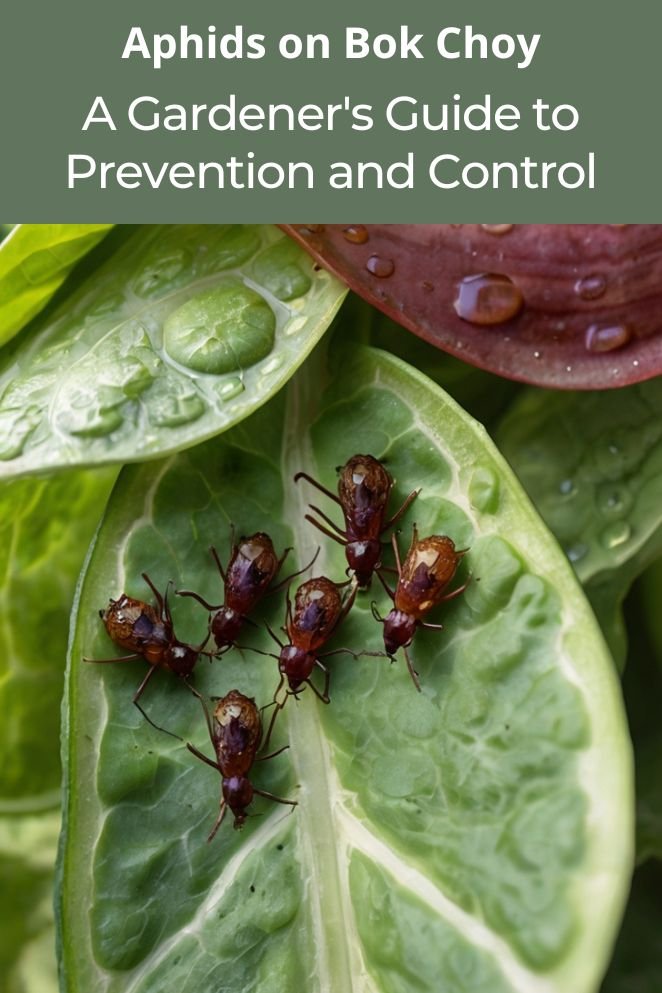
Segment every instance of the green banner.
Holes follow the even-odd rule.
[[[512,0],[435,5],[418,0],[400,6],[342,0],[326,7],[290,0],[233,7],[201,0],[185,5],[166,2],[95,4],[71,0],[58,4],[6,5],[0,17],[3,151],[0,161],[0,208],[8,221],[296,221],[341,219],[378,222],[475,221],[655,221],[660,160],[656,71],[661,17],[657,6],[636,0],[612,13],[596,2],[543,4]]]

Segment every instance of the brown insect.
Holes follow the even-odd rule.
[[[111,640],[121,647],[128,650],[130,654],[106,659],[83,658],[84,663],[111,663],[132,661],[142,657],[148,664],[150,668],[133,696],[133,702],[148,722],[156,729],[173,734],[155,723],[142,708],[139,701],[148,683],[158,668],[172,672],[184,680],[193,694],[199,696],[197,692],[188,682],[200,654],[211,655],[203,651],[207,638],[197,647],[180,641],[176,638],[166,592],[165,597],[158,591],[147,574],[143,572],[142,577],[150,588],[156,600],[156,607],[123,594],[118,600],[110,599],[107,609],[98,611]]]
[[[363,655],[382,655],[382,653],[363,652],[357,653],[344,647],[323,653],[319,651],[326,643],[352,607],[356,595],[357,585],[353,583],[349,594],[343,599],[340,592],[341,586],[322,576],[310,579],[298,588],[295,595],[294,609],[288,594],[285,632],[290,643],[284,645],[270,628],[270,633],[279,646],[280,654],[266,653],[277,659],[280,677],[274,696],[275,708],[265,742],[269,742],[276,718],[285,705],[288,695],[296,696],[305,684],[309,685],[317,697],[327,705],[330,701],[329,692],[330,672],[321,660],[339,654],[349,654],[356,658]],[[315,667],[324,673],[324,688],[321,692],[312,681],[311,677]],[[284,700],[277,699],[285,681],[289,687]]]
[[[316,506],[310,504],[310,509],[324,521],[328,528],[309,513],[304,517],[328,537],[345,546],[345,553],[349,568],[354,574],[359,587],[369,586],[374,571],[381,568],[382,544],[381,535],[402,517],[419,491],[412,491],[397,512],[389,520],[385,520],[390,492],[394,484],[392,478],[381,462],[370,455],[354,455],[339,470],[338,497],[304,472],[297,473],[293,480],[305,479],[341,507],[344,516],[345,530],[340,528]]]
[[[234,817],[234,829],[241,829],[248,815],[246,809],[257,795],[294,807],[298,802],[281,798],[254,786],[248,777],[252,767],[256,761],[263,761],[281,753],[288,745],[273,753],[255,758],[262,739],[262,726],[260,714],[254,700],[245,696],[237,690],[233,690],[218,700],[211,718],[205,703],[201,700],[216,760],[210,759],[189,742],[186,746],[196,757],[218,771],[222,777],[222,791],[219,813],[207,840],[211,841],[217,832],[229,807]]]
[[[392,657],[399,648],[403,648],[409,672],[416,687],[420,691],[420,682],[407,651],[418,627],[441,631],[442,624],[431,624],[423,620],[429,611],[440,603],[454,599],[466,589],[469,581],[449,593],[444,592],[453,578],[461,560],[469,549],[456,550],[454,543],[449,537],[437,535],[419,539],[417,529],[414,524],[412,541],[404,563],[401,564],[396,537],[392,537],[398,572],[398,582],[395,591],[391,590],[381,576],[382,582],[394,602],[394,607],[385,619],[380,617],[373,602],[373,614],[384,626],[384,643],[386,652]]]
[[[210,629],[221,655],[234,645],[248,615],[267,591],[290,550],[289,547],[278,559],[271,539],[267,534],[259,532],[249,537],[242,537],[237,545],[232,539],[232,552],[225,571],[214,546],[210,549],[224,584],[224,600],[222,604],[211,605],[198,594],[191,591],[178,591],[178,595],[192,597],[213,613]]]

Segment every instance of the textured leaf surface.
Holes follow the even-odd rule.
[[[0,487],[0,576],[2,607],[0,614],[0,711],[3,716],[0,737],[3,749],[0,816],[57,804],[61,777],[57,743],[71,603],[78,575],[116,474],[112,469],[92,472],[70,472],[53,478],[17,480]]]
[[[351,225],[283,225],[309,252],[365,299],[432,344],[492,372],[529,383],[565,389],[607,389],[645,380],[662,372],[662,334],[660,322],[660,277],[662,273],[662,225],[500,224]]]
[[[48,319],[37,322],[0,359],[0,476],[14,476],[62,466],[143,460],[183,448],[223,431],[263,403],[285,383],[328,326],[346,290],[324,271],[317,271],[306,254],[273,227],[177,226],[141,228]]]
[[[32,225],[15,225],[10,236],[2,240],[4,232],[0,232],[0,346],[12,338],[48,301],[63,282],[75,264],[102,239],[112,226],[108,224],[86,225],[63,224],[59,225]]]
[[[231,990],[420,993],[589,993],[605,965],[627,887],[632,847],[630,752],[616,680],[602,637],[571,570],[484,432],[426,378],[378,351],[345,349],[328,368],[318,351],[278,398],[231,433],[159,463],[123,471],[80,588],[68,686],[68,793],[59,900],[67,992],[154,993],[167,987],[185,993]],[[225,823],[212,845],[204,842],[217,810],[220,778],[176,741],[149,728],[130,704],[144,664],[88,666],[80,658],[114,655],[96,611],[121,591],[144,598],[142,571],[218,599],[219,580],[206,549],[213,542],[226,558],[230,520],[245,534],[266,527],[278,548],[294,542],[305,561],[317,539],[302,517],[311,493],[292,484],[293,473],[304,468],[333,487],[333,468],[358,450],[385,457],[398,483],[393,506],[415,485],[423,488],[403,527],[403,543],[415,518],[423,533],[444,532],[470,551],[464,560],[474,577],[466,593],[444,609],[444,632],[418,632],[413,652],[424,690],[418,695],[401,660],[333,658],[330,707],[319,705],[310,690],[286,706],[276,735],[290,750],[255,769],[255,783],[277,795],[299,799],[295,812],[259,798],[242,833]],[[266,704],[277,683],[274,660],[235,652],[197,671],[196,686],[212,695],[237,688]],[[209,751],[198,702],[180,685],[159,674],[143,698],[155,718]],[[373,584],[335,638],[335,645],[378,649],[382,633],[369,611],[372,596],[387,610],[386,595]],[[174,602],[179,636],[200,639],[207,616],[194,602]],[[327,542],[314,570],[343,579],[343,551]],[[283,604],[271,601],[266,615],[275,626],[283,621]],[[244,640],[269,650],[270,641],[252,628]]]
[[[546,522],[566,552],[588,594],[618,663],[623,663],[626,647],[620,605],[634,578],[662,552],[662,390],[658,379],[618,391],[587,394],[575,393],[562,394],[532,390],[522,392],[496,432],[497,442]]]

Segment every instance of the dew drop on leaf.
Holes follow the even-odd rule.
[[[164,324],[164,347],[169,356],[181,365],[203,373],[218,374],[231,372],[251,366],[267,356],[274,346],[276,319],[271,307],[257,292],[237,280],[221,283],[213,289],[197,295],[168,316]]]
[[[458,286],[458,295],[454,303],[455,310],[459,317],[467,322],[479,325],[494,325],[506,322],[516,316],[523,307],[524,300],[521,292],[508,276],[501,274],[487,273],[465,277]]]
[[[479,467],[473,471],[469,485],[469,494],[472,505],[482,512],[495,513],[499,504],[499,482],[496,473],[489,467]]]

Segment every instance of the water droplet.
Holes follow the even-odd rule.
[[[632,503],[632,499],[631,495],[627,489],[618,485],[609,483],[602,486],[598,493],[597,500],[598,508],[605,516],[612,517],[616,516],[621,517],[628,511]]]
[[[533,352],[533,357],[537,360],[538,360],[542,357],[542,353],[541,352],[536,350],[536,351]]]
[[[631,536],[631,528],[627,521],[621,520],[608,525],[601,534],[601,542],[604,547],[609,550],[619,546],[628,541]]]
[[[638,367],[640,363],[639,364],[639,360],[635,360],[637,359],[633,360],[632,364],[634,367]]]
[[[631,328],[627,325],[603,325],[593,324],[588,329],[586,335],[586,346],[589,351],[600,353],[606,352],[623,347],[630,339],[632,335]]]
[[[369,235],[366,227],[362,225],[356,225],[344,228],[342,233],[345,240],[353,244],[365,244],[369,239]]]
[[[287,337],[293,336],[300,332],[307,325],[307,317],[299,316],[292,319],[286,326],[283,333]]]
[[[228,401],[243,392],[245,388],[243,381],[239,378],[234,377],[226,381],[218,388],[218,393],[222,400]]]
[[[578,280],[575,284],[575,291],[582,299],[589,300],[597,299],[604,294],[607,286],[607,280],[602,274],[593,274]]]
[[[198,294],[167,316],[163,326],[163,339],[165,350],[171,358],[182,365],[199,372],[216,375],[245,369],[263,359],[272,351],[275,338],[276,316],[266,300],[258,293],[236,280],[228,280],[218,284],[215,288]]]
[[[566,368],[566,372],[570,373],[572,371],[572,367],[571,365],[567,365]]]
[[[260,371],[262,375],[268,375],[274,372],[281,367],[282,363],[282,357],[275,356],[263,365]]]
[[[318,224],[309,224],[297,227],[300,234],[306,235],[322,233],[324,230],[324,225]]]
[[[392,275],[395,269],[395,263],[390,259],[376,255],[371,255],[366,264],[366,269],[373,275],[379,278],[386,278]]]
[[[498,508],[499,502],[499,478],[491,467],[478,467],[472,474],[469,485],[469,495],[472,505],[480,511],[494,514]]]
[[[513,224],[481,224],[480,227],[487,233],[495,235],[504,235],[510,232],[514,226]]]
[[[509,320],[518,314],[524,302],[521,292],[508,276],[500,274],[488,273],[465,277],[459,285],[457,298],[454,302],[455,311],[461,319],[479,325],[496,325]]]
[[[567,478],[562,481],[559,485],[559,492],[565,496],[574,495],[577,491],[573,479]]]
[[[588,546],[582,543],[578,543],[571,546],[566,549],[566,555],[571,563],[575,563],[584,558],[588,551]]]

